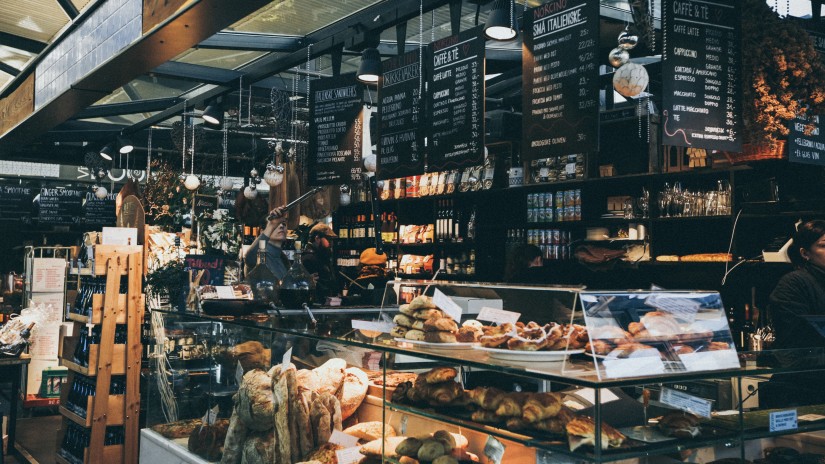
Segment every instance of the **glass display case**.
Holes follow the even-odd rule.
[[[404,437],[426,438],[438,429],[460,435],[451,454],[459,461],[525,462],[712,462],[723,459],[758,460],[770,453],[799,456],[796,462],[822,458],[825,424],[825,394],[819,386],[825,377],[825,354],[822,350],[737,352],[718,292],[595,292],[573,287],[536,287],[462,283],[397,281],[389,284],[383,308],[283,310],[279,313],[233,319],[158,310],[152,316],[155,343],[147,424],[141,444],[181,442],[178,458],[197,463],[195,452],[214,461],[224,442],[224,463],[249,462],[254,445],[237,445],[230,418],[237,416],[252,377],[264,374],[261,398],[279,398],[278,382],[294,370],[302,389],[316,390],[303,407],[314,411],[324,386],[312,386],[311,375],[327,375],[334,362],[347,367],[346,380],[336,394],[344,415],[326,428],[344,429],[356,423],[379,423],[382,436],[398,436],[378,447],[377,458],[397,462],[411,453]],[[357,461],[347,452],[360,446],[324,432],[310,420],[308,433],[278,431],[277,419],[272,432],[248,432],[266,443],[285,443],[290,435],[291,452],[273,450],[275,462],[301,462],[326,439],[335,443],[324,448],[342,464]],[[356,370],[368,380],[365,395],[354,404],[347,392]],[[204,440],[195,424],[221,422],[230,429]],[[377,454],[368,444],[353,452],[357,458]],[[316,440],[306,447],[295,434]],[[438,456],[424,454],[418,461],[429,461]],[[279,401],[292,401],[292,392]]]

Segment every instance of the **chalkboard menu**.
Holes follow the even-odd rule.
[[[812,116],[810,117],[798,117],[793,120],[790,125],[790,132],[788,136],[788,158],[790,162],[825,165],[825,137],[820,124],[821,116]],[[806,128],[810,129],[806,135]]]
[[[420,174],[424,173],[422,118],[420,109],[421,101],[419,91],[423,89],[424,81],[421,71],[421,64],[418,49],[402,55],[394,57],[382,62],[382,72],[378,84],[378,94],[380,98],[378,117],[379,133],[376,179],[389,179]]]
[[[740,24],[737,0],[719,0],[712,2],[695,2],[680,0],[663,0],[665,47],[663,53],[663,105],[662,114],[663,144],[668,145],[731,151],[741,151],[740,44],[739,34]]]
[[[428,149],[428,170],[432,172],[477,165],[483,163],[484,135],[484,90],[485,42],[480,26],[429,44],[427,69],[429,78],[428,107],[429,116],[428,127],[429,140]]]
[[[564,155],[590,152],[598,150],[599,93],[599,2],[581,0],[577,2],[551,2],[525,11],[523,21],[525,28],[522,54],[523,104],[522,155],[525,162],[554,155]]]
[[[86,224],[102,225],[111,226],[115,224],[116,220],[116,200],[117,194],[113,192],[109,193],[102,199],[97,198],[93,192],[87,192],[84,205],[84,219]]]
[[[218,207],[219,203],[219,198],[214,195],[195,195],[194,202],[194,210],[196,215],[200,215],[204,213],[212,213]]]
[[[309,184],[316,185],[343,184],[361,180],[362,162],[362,136],[363,128],[361,84],[356,81],[355,73],[319,79],[311,81],[309,103],[310,109],[309,148]]]
[[[0,220],[10,220],[19,221],[23,223],[31,223],[32,217],[33,203],[32,203],[35,193],[34,188],[16,185],[12,186],[0,186]]]
[[[83,199],[86,198],[86,192],[81,190],[58,188],[41,188],[39,198],[39,208],[38,221],[42,224],[72,224],[81,222],[83,211]]]

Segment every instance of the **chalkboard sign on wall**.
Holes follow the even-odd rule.
[[[716,0],[712,2],[689,2],[682,0],[663,0],[663,9],[665,42],[662,70],[663,83],[662,134],[663,144],[736,152],[741,151],[741,105],[740,90],[741,60],[739,7],[741,3],[736,0]]]
[[[83,201],[86,196],[85,190],[57,188],[41,188],[38,200],[39,206],[38,221],[42,224],[76,224],[81,222],[83,211]]]
[[[86,224],[113,226],[116,221],[116,201],[117,193],[113,192],[109,193],[103,199],[97,198],[93,192],[87,192],[84,204],[84,220]]]
[[[522,50],[523,129],[522,158],[527,161],[553,156],[592,152],[598,150],[599,92],[599,2],[551,2],[525,11],[524,16],[525,31]]]
[[[9,220],[18,221],[25,224],[31,223],[33,215],[33,199],[35,195],[35,189],[18,185],[2,185],[0,188],[0,220]]]
[[[382,72],[378,84],[378,94],[380,99],[378,117],[379,134],[376,179],[389,179],[420,174],[424,173],[423,138],[423,120],[420,108],[422,102],[419,95],[425,84],[422,73],[418,49],[402,55],[390,58],[382,63]]]
[[[362,85],[356,80],[355,73],[325,78],[310,81],[310,98],[309,157],[308,161],[309,183],[313,185],[327,185],[348,183],[361,180],[363,123]]]
[[[430,86],[428,93],[428,125],[429,143],[427,149],[428,170],[432,172],[477,165],[483,163],[484,135],[484,100],[485,42],[480,26],[429,44],[427,68]]]

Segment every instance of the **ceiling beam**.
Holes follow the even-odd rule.
[[[46,48],[47,44],[43,42],[17,35],[5,32],[0,32],[0,45],[6,46],[34,54],[38,54]]]
[[[239,79],[243,74],[237,71],[173,61],[164,63],[150,71],[150,75],[160,76],[193,81],[216,85],[224,85]]]
[[[4,72],[13,76],[17,76],[21,72],[20,70],[0,61],[0,71]]]
[[[291,52],[300,48],[302,44],[302,37],[298,36],[275,34],[262,34],[238,32],[230,32],[222,31],[199,43],[196,48],[203,49],[236,50],[270,52]]]
[[[78,9],[74,5],[71,0],[57,0],[57,2],[69,18],[70,20],[74,20],[79,14]]]
[[[73,119],[86,119],[106,117],[128,114],[132,114],[162,111],[182,100],[177,97],[134,101],[130,102],[91,106],[78,113]]]

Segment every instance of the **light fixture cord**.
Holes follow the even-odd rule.
[[[240,76],[239,81],[239,98],[238,119],[238,123],[240,127],[242,124],[242,114],[243,92],[243,76]]]
[[[514,6],[515,0],[509,0],[510,12],[510,29],[515,31],[514,26]]]
[[[296,101],[297,94],[297,83],[298,75],[297,70],[293,75],[292,98],[290,102],[291,121],[290,128],[290,133],[293,144],[296,136],[296,130],[297,100]]]
[[[223,160],[222,175],[224,178],[227,177],[228,171],[228,131],[226,125],[224,125],[223,136]]]
[[[435,20],[434,16],[435,10],[434,8],[432,11],[431,9],[431,42],[435,42]]]
[[[193,176],[194,172],[194,168],[195,150],[195,127],[194,118],[192,121],[192,128],[191,151],[190,168],[190,172]]]
[[[423,79],[423,74],[422,70],[423,62],[423,0],[420,0],[419,7],[419,79],[418,98],[420,99],[422,95]]]
[[[248,118],[247,124],[251,126],[252,124],[251,116],[252,112],[251,107],[252,109],[252,84],[250,83],[248,91],[248,102],[247,109],[248,115],[247,120]]]
[[[310,43],[307,47],[307,51],[306,74],[305,79],[306,77],[306,96],[307,96],[305,104],[307,109],[309,109],[310,91],[309,73],[310,69],[311,54],[311,50],[312,44]]]
[[[147,143],[147,160],[146,177],[146,181],[148,181],[151,167],[152,147],[152,141],[153,131],[150,125]]]
[[[186,148],[186,116],[187,104],[188,100],[185,100],[183,104],[182,123],[182,174],[185,174]]]

